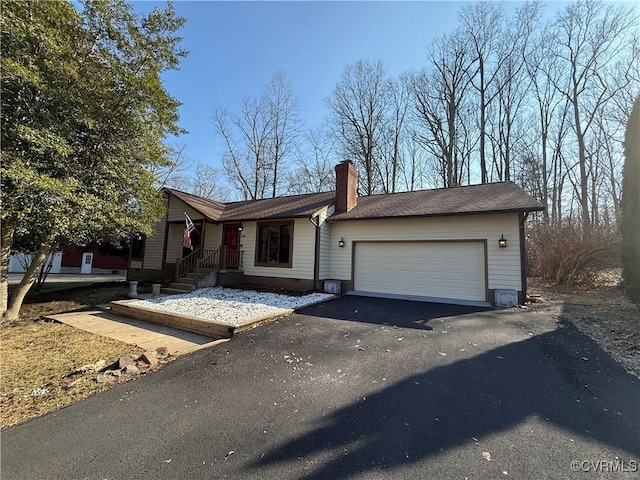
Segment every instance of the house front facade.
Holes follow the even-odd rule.
[[[220,203],[166,188],[167,216],[156,224],[154,233],[131,250],[129,280],[188,282],[198,286],[213,285],[258,286],[297,291],[322,290],[329,284],[345,293],[475,305],[488,305],[498,302],[500,295],[512,296],[521,304],[526,295],[524,222],[529,212],[542,210],[543,206],[512,182],[357,197],[357,171],[351,162],[345,161],[336,166],[336,191],[251,201]],[[191,219],[195,227],[190,236],[192,250],[184,246],[185,216]]]

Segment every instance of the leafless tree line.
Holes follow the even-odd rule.
[[[458,28],[428,44],[425,66],[393,78],[381,62],[361,60],[347,66],[325,102],[330,113],[324,126],[307,130],[300,119],[296,97],[282,72],[274,76],[258,99],[247,99],[235,115],[220,107],[215,114],[216,130],[227,146],[222,168],[232,188],[245,200],[285,194],[332,190],[334,164],[345,157],[355,162],[360,172],[359,192],[368,194],[501,181],[516,181],[548,207],[543,217],[554,223],[570,216],[585,225],[617,222],[619,214],[624,127],[640,89],[640,24],[638,6],[587,0],[573,3],[549,17],[544,15],[544,3],[529,1],[508,15],[500,3],[480,2],[460,8]]]

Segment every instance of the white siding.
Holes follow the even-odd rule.
[[[153,235],[149,236],[145,239],[143,265],[142,263],[142,268],[156,270],[162,270],[162,258],[164,246],[166,223],[165,219],[164,219],[155,223]]]
[[[342,280],[352,280],[352,250],[354,241],[451,240],[487,240],[487,263],[488,289],[495,289],[499,288],[521,290],[519,226],[518,213],[508,214],[478,215],[432,218],[343,221],[331,222],[330,237],[330,266],[329,277]],[[502,234],[508,241],[508,248],[498,248],[498,240]],[[341,237],[345,240],[345,248],[339,248],[337,244]]]
[[[292,268],[255,266],[256,226],[256,222],[243,222],[244,229],[241,234],[241,250],[244,251],[243,262],[245,275],[268,277],[304,279],[313,280],[314,264],[315,232],[315,226],[306,218],[294,219],[293,236],[293,245]]]
[[[335,209],[332,206],[322,212],[320,216],[320,237],[319,260],[319,280],[330,279],[330,265],[331,243],[331,224],[326,221],[327,217],[333,214]]]

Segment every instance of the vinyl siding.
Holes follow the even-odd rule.
[[[184,202],[177,198],[172,195],[169,196],[169,201],[167,217],[167,222],[173,222],[180,221],[184,222],[185,218],[184,213],[187,213],[194,223],[199,220],[203,220],[203,215],[184,203]]]
[[[218,224],[210,224],[206,224],[204,247],[206,249],[216,249],[221,246],[222,242],[222,225]]]
[[[331,223],[330,236],[330,260],[329,277],[342,280],[352,280],[352,257],[353,241],[363,241],[458,240],[487,240],[487,265],[488,289],[495,289],[499,288],[521,290],[519,224],[517,212],[508,214],[476,215],[432,218],[341,221]],[[508,248],[498,248],[498,240],[502,234],[508,241]],[[337,242],[344,237],[345,247],[340,249]]]
[[[143,263],[141,267],[145,269],[156,270],[162,270],[162,258],[164,246],[166,223],[165,219],[155,223],[153,235],[146,238],[144,248],[144,254]]]
[[[332,215],[335,209],[332,206],[322,212],[320,216],[320,232],[319,265],[319,280],[330,279],[330,265],[331,243],[331,231],[330,233],[331,225],[326,220],[328,216]]]
[[[184,224],[168,224],[169,232],[167,240],[166,263],[175,264],[177,259],[182,258],[182,248]]]
[[[257,222],[243,222],[244,229],[241,234],[241,249],[244,253],[243,260],[243,267],[245,275],[267,277],[304,279],[313,280],[314,264],[315,232],[315,226],[306,218],[294,219],[293,236],[293,245],[292,268],[255,266],[256,228]]]

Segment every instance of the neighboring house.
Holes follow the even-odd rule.
[[[499,298],[497,293],[511,295],[517,303],[523,303],[526,295],[524,222],[529,212],[542,210],[543,206],[512,182],[357,197],[357,171],[351,162],[345,161],[336,166],[336,191],[242,202],[220,203],[166,188],[167,217],[155,225],[155,234],[132,247],[129,280],[167,280],[198,285],[268,286],[288,290],[311,290],[338,283],[342,291],[357,294],[488,306]],[[192,235],[193,251],[182,246],[186,212],[197,227]]]
[[[60,246],[58,251],[54,252],[53,256],[48,256],[46,261],[51,263],[50,274],[99,274],[126,273],[128,267],[127,260],[124,256],[110,255],[100,252],[99,246],[94,246],[90,248],[82,248],[70,245]],[[9,273],[24,273],[32,261],[33,255],[31,254],[16,253],[10,256],[8,269]]]
[[[33,254],[23,253],[15,253],[10,255],[8,266],[8,273],[25,273],[31,263],[33,258]],[[50,266],[49,273],[56,274],[61,272],[62,258],[62,251],[57,251],[52,254],[48,255],[45,260],[45,264]]]
[[[105,274],[126,273],[128,268],[127,258],[117,255],[111,255],[100,251],[100,247],[96,245],[91,247],[81,248],[76,246],[69,245],[61,247],[63,253],[60,273],[89,274]]]

